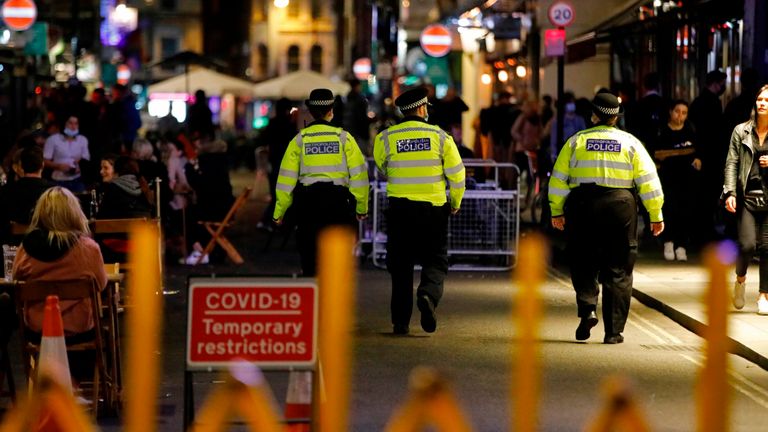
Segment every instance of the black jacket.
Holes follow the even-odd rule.
[[[0,200],[3,204],[0,208],[0,237],[3,243],[7,243],[11,240],[10,227],[10,222],[14,222],[24,224],[29,224],[36,204],[39,198],[51,185],[49,182],[41,178],[25,177],[19,179],[0,188]]]
[[[141,189],[138,181],[134,175],[123,175],[106,184],[99,208],[97,218],[102,219],[134,218],[151,217],[152,210],[151,206],[146,197]]]

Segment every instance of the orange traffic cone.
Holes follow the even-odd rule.
[[[287,423],[285,428],[285,432],[309,432],[312,412],[312,373],[307,371],[293,371],[289,373],[289,379],[284,416]],[[290,422],[295,421],[295,423]]]
[[[58,297],[51,295],[46,298],[46,302],[44,315],[43,328],[37,372],[38,376],[45,374],[56,380],[62,387],[72,393],[72,385],[63,328],[63,324],[60,310]]]
[[[43,328],[37,372],[38,376],[46,375],[54,380],[66,390],[68,394],[72,394],[72,383],[70,374],[61,314],[58,296],[47,296],[44,314]],[[51,408],[43,406],[36,428],[36,432],[57,432],[65,430],[53,415]]]

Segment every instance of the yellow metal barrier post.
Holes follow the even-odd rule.
[[[515,403],[512,411],[515,415],[512,430],[523,432],[532,432],[536,430],[538,409],[540,365],[538,339],[538,330],[541,314],[539,288],[544,281],[547,263],[546,242],[542,236],[533,234],[523,239],[520,244],[519,260],[515,277],[518,286],[517,305],[513,313],[512,320],[517,322],[517,347],[513,346],[512,353],[517,355],[510,385],[510,396],[514,396]]]
[[[725,432],[729,430],[728,418],[730,405],[730,391],[727,380],[727,358],[728,348],[727,325],[727,308],[728,300],[726,282],[726,267],[734,261],[737,251],[735,244],[731,242],[723,242],[705,252],[704,261],[710,272],[710,285],[706,295],[707,311],[709,320],[708,325],[704,328],[705,348],[705,364],[702,369],[697,387],[698,415],[698,425],[697,430],[703,432]]]
[[[96,430],[83,411],[82,407],[78,406],[72,395],[71,389],[66,388],[53,378],[44,373],[39,376],[37,385],[29,399],[19,401],[13,409],[5,414],[3,423],[0,427],[0,432],[56,431],[61,432],[92,432]]]
[[[629,432],[647,432],[651,430],[636,402],[628,381],[620,377],[611,377],[606,380],[603,387],[604,399],[604,405],[602,410],[595,419],[585,430],[588,432],[610,432],[618,430]]]
[[[350,392],[351,354],[351,333],[354,325],[353,318],[355,309],[354,292],[356,273],[354,258],[352,254],[355,238],[352,230],[339,227],[330,227],[319,234],[318,245],[322,245],[318,258],[318,281],[320,301],[319,324],[320,331],[319,340],[320,363],[323,367],[326,398],[319,400],[319,385],[314,385],[315,390],[314,405],[320,408],[315,424],[320,426],[314,430],[325,432],[342,432],[348,430],[348,415]]]
[[[409,379],[410,394],[407,401],[397,409],[385,428],[385,432],[411,432],[422,430],[429,425],[434,425],[436,430],[443,432],[471,432],[472,428],[450,388],[448,381],[435,368],[423,367],[414,368]]]
[[[225,384],[219,386],[207,399],[200,411],[199,415],[192,426],[190,431],[199,432],[218,432],[224,430],[234,413],[244,419],[251,432],[282,432],[279,417],[275,412],[276,405],[260,371],[254,365],[244,364],[234,368],[232,374],[227,374],[225,378]]]
[[[129,337],[126,387],[126,424],[126,432],[148,432],[156,429],[156,407],[160,357],[156,354],[160,347],[160,332],[163,314],[162,303],[161,279],[157,244],[159,234],[157,225],[147,222],[135,222],[131,228],[131,240],[132,246],[129,256],[133,271],[128,281],[128,288],[135,305],[128,317],[128,333]]]

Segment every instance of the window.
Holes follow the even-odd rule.
[[[301,0],[289,0],[289,2],[287,8],[287,12],[289,17],[298,17],[300,13]]]
[[[323,1],[321,0],[311,0],[311,15],[313,19],[316,19],[322,17],[323,13],[322,6]]]
[[[262,77],[268,75],[268,49],[264,43],[258,45],[257,51],[258,55],[257,74]]]
[[[313,45],[311,49],[310,58],[311,66],[311,70],[317,72],[322,73],[323,59],[323,50],[322,46],[318,45]]]
[[[254,7],[254,15],[255,19],[260,20],[265,20],[268,15],[268,8],[269,0],[256,0]]]
[[[166,10],[176,10],[177,6],[177,1],[175,0],[161,0],[160,5],[161,9]]]
[[[299,70],[300,65],[299,62],[299,56],[300,50],[297,45],[291,45],[288,50],[288,72],[293,72]]]
[[[171,56],[175,54],[179,51],[179,39],[174,37],[162,37],[160,41],[160,48],[161,58],[166,58]],[[166,66],[162,68],[166,70],[171,70],[175,69],[175,66]]]

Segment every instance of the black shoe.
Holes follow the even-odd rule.
[[[393,333],[396,335],[405,335],[409,334],[409,326],[407,325],[394,325],[393,328]]]
[[[595,312],[591,311],[589,315],[585,317],[582,317],[578,327],[577,327],[575,335],[576,340],[583,341],[589,339],[591,330],[591,328],[595,327],[599,322]]]
[[[425,332],[430,333],[435,332],[437,326],[435,308],[433,301],[426,295],[420,295],[417,300],[417,306],[421,313],[421,321],[420,319],[421,326]]]
[[[614,334],[610,335],[606,335],[604,339],[604,343],[607,344],[619,344],[624,342],[624,338],[623,335],[619,334]]]

